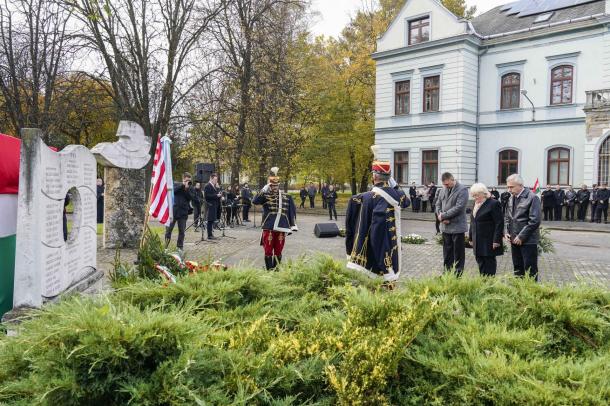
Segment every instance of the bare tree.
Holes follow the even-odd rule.
[[[58,78],[68,71],[77,48],[74,36],[69,33],[68,28],[71,12],[61,7],[53,0],[5,0],[0,6],[0,90],[4,99],[6,112],[14,129],[18,134],[20,129],[26,127],[37,127],[43,130],[46,143],[49,138],[49,130],[55,121],[62,118],[51,115],[51,108]]]
[[[224,7],[224,0],[114,0],[110,1],[88,0],[63,0],[64,4],[74,11],[84,26],[84,37],[103,62],[104,70],[97,76],[109,80],[99,82],[105,85],[109,83],[108,93],[112,95],[123,117],[138,122],[152,139],[151,154],[155,148],[157,136],[169,130],[173,112],[198,83],[205,79],[208,72],[200,72],[196,65],[197,59],[205,57],[205,51],[201,47],[202,39],[211,22]]]

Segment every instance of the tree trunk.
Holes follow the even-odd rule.
[[[360,185],[360,193],[362,193],[366,192],[368,188],[368,184],[370,177],[368,168],[370,167],[370,163],[364,170],[362,174]]]
[[[351,189],[352,195],[353,195],[357,194],[357,190],[356,169],[356,162],[355,153],[353,149],[351,149],[350,152],[350,161],[351,165],[350,178]]]

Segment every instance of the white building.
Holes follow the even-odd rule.
[[[377,62],[376,122],[376,143],[382,147],[381,153],[393,163],[396,177],[401,183],[439,181],[441,172],[450,171],[466,185],[479,181],[489,185],[503,185],[509,173],[520,172],[530,185],[538,178],[541,184],[579,185],[610,181],[610,123],[597,107],[604,111],[610,110],[605,102],[610,96],[610,75],[610,0],[521,0],[496,8],[469,21],[456,17],[436,0],[407,0],[401,11],[378,42],[373,57]]]

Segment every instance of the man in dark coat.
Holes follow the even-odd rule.
[[[603,183],[600,188],[597,195],[598,203],[596,209],[596,222],[601,223],[603,215],[605,225],[608,223],[608,211],[610,196],[610,191],[607,187],[607,184]]]
[[[327,207],[327,201],[326,201],[329,191],[329,186],[325,183],[324,182],[320,190],[321,198],[322,196],[323,209],[326,209]]]
[[[241,190],[241,194],[242,212],[242,220],[245,222],[249,222],[249,212],[251,208],[253,195],[248,183],[246,182]]]
[[[434,210],[434,206],[435,202],[436,192],[438,189],[434,182],[431,182],[428,191],[429,198],[430,208],[433,213]]]
[[[500,202],[496,199],[492,198],[485,185],[479,183],[473,185],[470,190],[470,195],[475,201],[473,210],[470,217],[469,239],[472,245],[474,255],[479,267],[480,274],[483,276],[495,276],[497,267],[497,263],[496,256],[503,255],[503,240],[504,221]]]
[[[547,186],[546,190],[542,192],[542,203],[544,215],[544,221],[553,221],[554,214],[555,210],[556,202],[555,192],[552,190],[551,186]]]
[[[308,193],[306,189],[304,185],[300,190],[299,196],[300,195],[301,202],[299,207],[301,208],[305,208],[305,202],[307,198],[308,194]]]
[[[207,204],[207,234],[208,240],[213,240],[217,238],[213,236],[213,231],[214,223],[217,221],[221,203],[222,192],[218,185],[218,174],[211,174],[209,182],[204,188],[204,197]]]
[[[317,192],[317,190],[313,183],[311,183],[308,189],[308,194],[310,202],[310,208],[315,208],[315,199]]]
[[[260,244],[264,250],[266,270],[274,270],[281,263],[286,236],[298,230],[296,223],[296,207],[291,196],[282,192],[279,187],[279,178],[278,176],[279,168],[275,167],[271,169],[271,174],[268,179],[268,184],[262,188],[260,192],[253,199],[254,204],[263,206],[262,223],[262,232]]]
[[[413,204],[412,207],[412,211],[419,211],[419,207],[416,208],[415,202],[417,195],[417,190],[415,182],[412,182],[412,184],[410,188],[409,189],[409,195],[410,199]]]
[[[576,203],[577,195],[572,186],[569,186],[568,190],[565,195],[565,199],[566,203],[565,204],[566,208],[565,221],[574,221],[574,216]]]
[[[590,222],[592,223],[596,221],[596,211],[598,203],[598,188],[597,184],[593,184],[592,186],[592,190],[590,192],[590,199],[589,199],[591,207],[591,213]]]
[[[201,228],[203,219],[202,220],[201,211],[202,205],[204,201],[203,193],[201,189],[201,183],[196,181],[195,187],[190,189],[191,191],[191,202],[193,209],[194,222],[195,226],[195,231],[199,231],[198,230],[200,226]]]
[[[337,214],[336,207],[337,193],[335,190],[334,185],[330,185],[328,191],[326,195],[327,203],[327,208],[328,206],[330,220],[333,220],[333,214],[334,216],[335,221],[337,221]]]
[[[465,263],[465,233],[468,232],[468,227],[466,215],[466,209],[468,202],[468,189],[463,185],[456,181],[454,177],[451,173],[447,172],[442,175],[442,182],[444,187],[441,191],[436,202],[435,214],[441,223],[441,230],[443,234],[443,248],[444,266],[445,272],[449,272],[453,270],[458,277],[462,275]]]
[[[554,190],[555,198],[555,203],[554,220],[556,221],[560,221],[562,217],[563,205],[564,207],[565,201],[565,190],[561,189],[560,185],[556,185],[555,192]]]
[[[174,194],[173,217],[172,221],[166,228],[165,238],[167,247],[169,244],[174,227],[177,222],[179,231],[177,243],[177,248],[183,250],[184,239],[185,235],[186,225],[189,213],[191,209],[190,203],[192,199],[191,191],[190,190],[192,186],[192,177],[190,173],[185,172],[182,179],[182,183],[174,183]]]
[[[401,209],[409,207],[409,200],[402,190],[390,186],[391,167],[390,162],[379,161],[375,160],[372,166],[373,180],[374,186],[371,191],[354,196],[349,200],[346,215],[346,251],[348,258],[348,268],[356,270],[372,277],[383,277],[385,282],[393,282],[399,278],[401,270],[401,226],[400,217]],[[373,146],[374,154],[377,150]]]
[[[578,219],[581,223],[585,221],[590,199],[590,192],[587,188],[587,186],[583,184],[581,188],[577,193],[578,213]]]
[[[104,198],[105,188],[103,184],[103,180],[99,177],[97,180],[97,224],[102,224],[104,219]]]
[[[495,187],[492,187],[490,191],[491,198],[492,198],[498,201],[500,200],[500,194]]]
[[[538,253],[539,229],[541,222],[541,214],[540,199],[532,192],[527,188],[523,186],[524,182],[520,175],[515,174],[507,177],[507,186],[512,196],[509,202],[505,215],[506,239],[510,241],[511,245],[511,250],[515,276],[521,277],[525,276],[526,272],[537,281],[538,279]]]

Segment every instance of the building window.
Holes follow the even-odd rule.
[[[433,182],[436,184],[438,183],[438,150],[429,150],[427,151],[423,151],[422,156],[422,184],[427,185]]]
[[[608,185],[610,182],[610,137],[608,137],[602,144],[600,148],[598,157],[599,161],[598,166],[598,184],[604,184]]]
[[[408,183],[408,159],[409,155],[407,151],[401,152],[394,152],[394,172],[396,181],[400,184],[404,184]]]
[[[520,107],[520,73],[509,73],[503,76],[502,75],[501,86],[501,109],[514,109]]]
[[[395,101],[396,99],[395,114],[398,115],[402,115],[409,114],[410,110],[410,81],[402,81],[400,82],[396,82],[395,89]]]
[[[440,89],[440,76],[432,76],[424,78],[423,112],[435,112],[439,111]]]
[[[568,65],[562,65],[551,70],[551,105],[566,104],[572,103],[573,77],[573,67]]]
[[[420,19],[409,21],[409,31],[408,44],[411,45],[429,41],[430,37],[430,21],[429,17],[425,17]]]
[[[508,177],[513,174],[518,173],[518,159],[519,155],[518,151],[509,149],[508,150],[504,150],[499,153],[498,183],[498,185],[505,185]]]
[[[570,150],[566,148],[554,148],[548,151],[547,164],[547,185],[569,185],[570,154]]]

